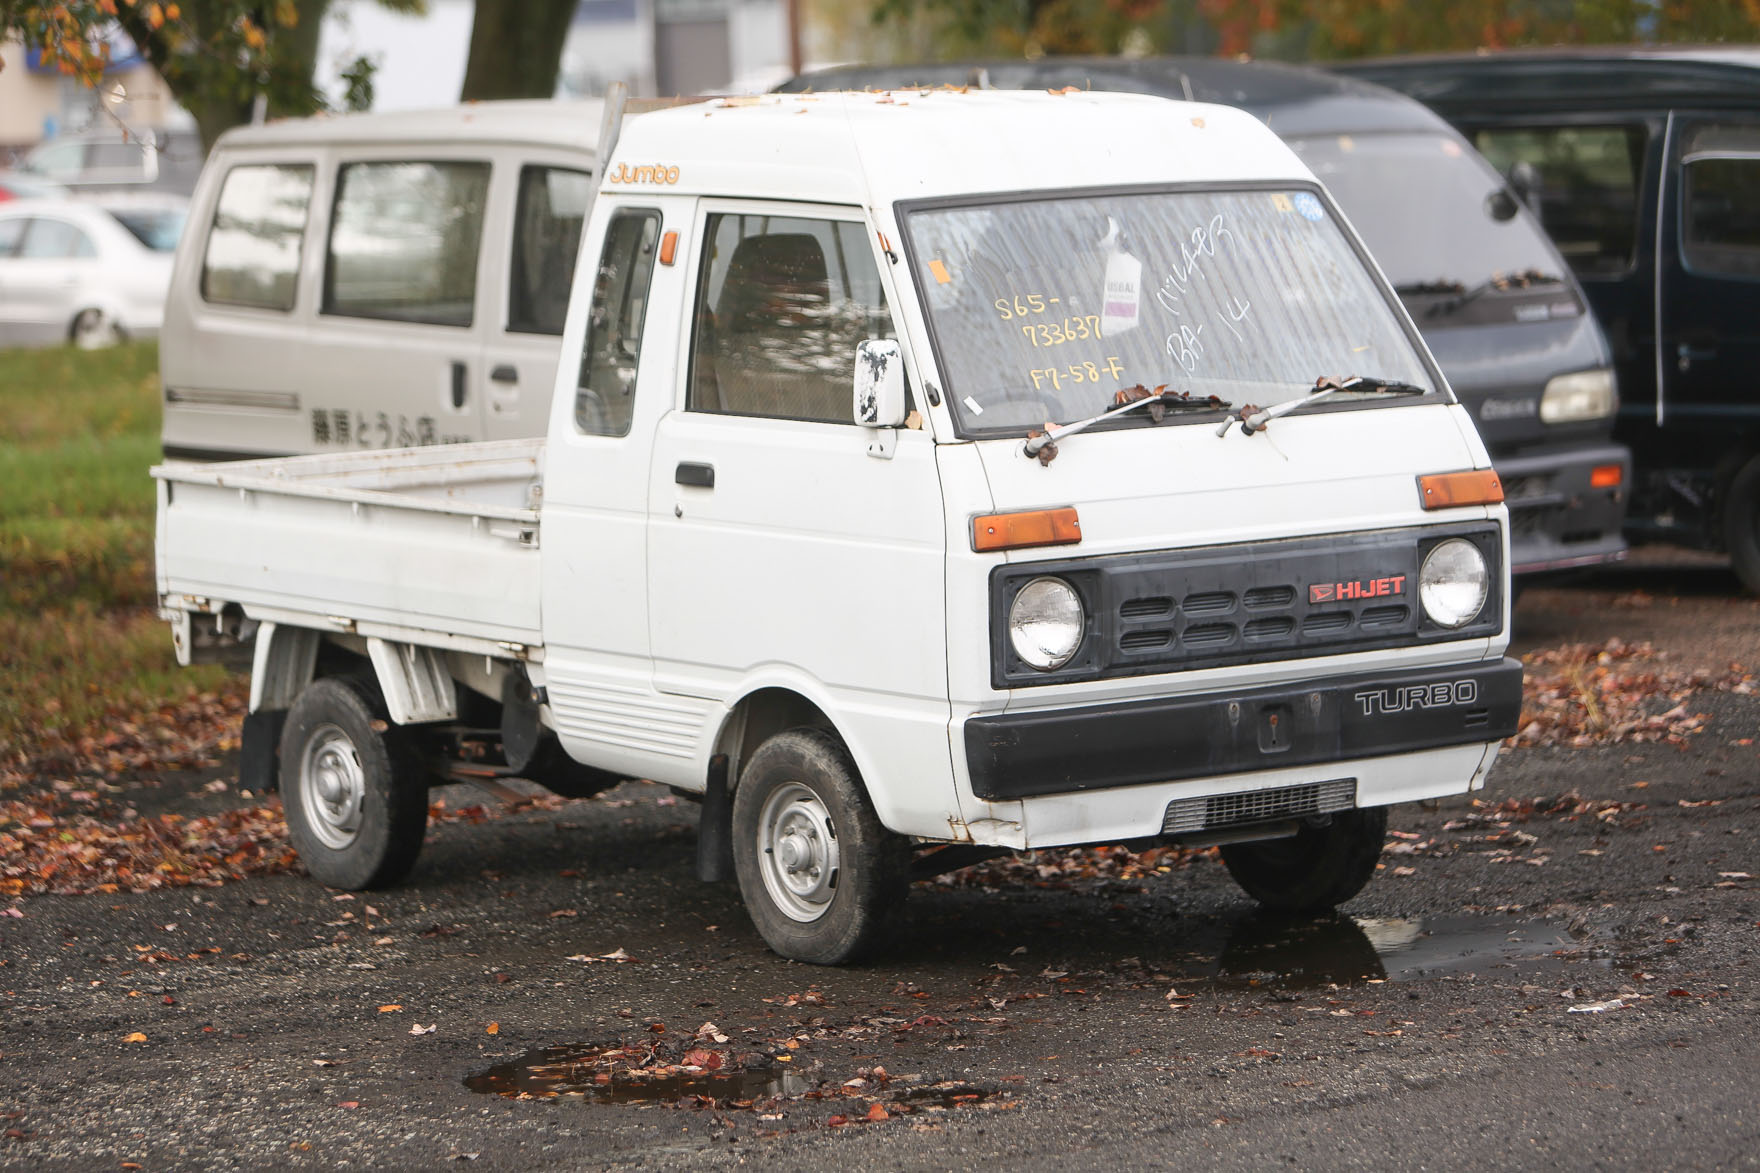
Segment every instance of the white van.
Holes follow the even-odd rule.
[[[291,120],[230,130],[215,145],[197,188],[168,297],[161,347],[166,457],[203,460],[425,445],[528,436],[543,432],[584,210],[591,194],[602,103],[487,102],[443,110]]]

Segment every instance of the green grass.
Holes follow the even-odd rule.
[[[151,708],[199,688],[213,688],[224,675],[219,669],[181,670],[175,664],[167,628],[154,616],[153,547],[155,491],[146,470],[159,459],[159,387],[155,344],[137,343],[97,352],[58,347],[39,350],[0,350],[0,759],[92,730],[128,707]]]

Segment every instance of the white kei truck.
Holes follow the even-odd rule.
[[[612,102],[562,343],[547,438],[158,468],[157,589],[181,659],[249,654],[254,665],[240,779],[280,789],[293,842],[313,878],[343,889],[385,885],[406,876],[423,842],[430,785],[470,777],[523,777],[570,796],[645,777],[702,800],[697,874],[737,882],[759,934],[780,955],[830,965],[876,950],[914,879],[1005,852],[1102,842],[1212,844],[1248,894],[1278,909],[1327,908],[1356,894],[1376,870],[1390,805],[1479,789],[1519,714],[1522,673],[1508,646],[1507,512],[1486,451],[1380,271],[1317,180],[1272,132],[1240,110],[1130,95],[943,91],[726,98],[624,118]]]

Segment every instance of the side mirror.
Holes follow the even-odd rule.
[[[853,387],[853,413],[856,424],[872,428],[893,428],[903,424],[906,416],[904,365],[900,343],[891,339],[865,339],[858,344],[855,359]]]
[[[1514,218],[1519,210],[1518,198],[1507,188],[1499,188],[1487,196],[1485,202],[1486,213],[1493,221],[1506,222]]]

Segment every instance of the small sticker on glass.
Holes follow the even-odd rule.
[[[1292,203],[1296,210],[1307,220],[1317,222],[1323,220],[1325,216],[1324,208],[1316,196],[1308,192],[1298,192],[1293,196]]]
[[[1274,208],[1281,213],[1290,213],[1295,209],[1288,196],[1282,193],[1272,193],[1271,198]]]
[[[963,402],[970,412],[974,415],[979,415],[983,414],[983,408],[974,398],[970,396],[963,397]]]
[[[930,260],[928,268],[939,284],[946,284],[952,281],[951,275],[944,263],[938,259]]]

